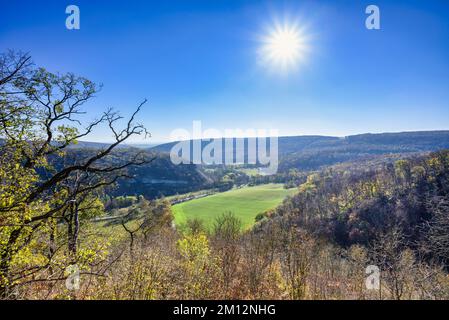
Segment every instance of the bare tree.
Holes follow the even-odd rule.
[[[314,257],[317,253],[316,243],[313,238],[304,231],[292,228],[292,229],[285,231],[281,237],[281,244],[279,250],[281,263],[281,267],[286,278],[288,285],[290,297],[295,300],[300,299],[304,299],[306,294],[306,286],[310,270],[312,266]]]
[[[433,197],[427,204],[428,210],[433,213],[431,219],[422,226],[421,230],[424,235],[424,239],[421,243],[421,248],[427,256],[430,256],[435,259],[440,263],[447,267],[449,260],[449,199],[442,197]]]
[[[403,299],[408,290],[414,274],[415,262],[415,258],[413,252],[407,248],[407,243],[404,234],[399,226],[394,226],[384,233],[380,234],[372,246],[372,252],[376,265],[381,269],[381,282],[386,286],[394,300],[399,300]]]
[[[214,236],[212,242],[220,258],[220,267],[223,279],[223,286],[224,290],[223,294],[225,298],[229,298],[229,291],[232,286],[234,278],[237,272],[239,260],[241,255],[240,250],[239,242],[242,225],[241,220],[236,217],[232,212],[226,212],[216,218],[214,225]]]
[[[2,189],[4,195],[8,195],[8,200],[0,202],[0,231],[5,239],[0,251],[0,295],[4,296],[8,289],[28,277],[30,273],[26,270],[13,270],[10,265],[15,256],[32,242],[38,233],[52,220],[69,211],[74,227],[70,242],[71,251],[76,251],[76,242],[79,228],[78,215],[79,204],[89,194],[106,186],[113,184],[121,177],[126,177],[126,170],[129,166],[145,164],[151,161],[144,152],[131,152],[118,156],[115,151],[116,147],[134,135],[148,135],[147,131],[143,125],[135,122],[135,118],[147,100],[144,100],[125,123],[124,128],[118,130],[118,123],[124,119],[110,108],[101,117],[83,126],[79,116],[86,113],[80,108],[98,92],[98,86],[87,79],[70,74],[61,75],[51,73],[41,68],[33,68],[28,55],[10,52],[0,56],[0,127],[1,149],[0,162],[4,171]],[[103,124],[107,125],[115,141],[104,148],[80,154],[71,151],[69,147],[88,135],[98,126]],[[37,206],[41,209],[30,213],[29,209]],[[33,267],[33,273],[47,265]],[[67,161],[72,153],[71,161]]]

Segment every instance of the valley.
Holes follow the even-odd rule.
[[[236,188],[231,190],[184,202],[172,206],[175,224],[181,227],[186,224],[189,219],[197,219],[202,220],[206,228],[210,230],[213,226],[214,221],[217,216],[226,212],[232,212],[241,220],[243,229],[249,229],[255,222],[256,216],[276,207],[288,196],[293,194],[297,188],[285,189],[282,184],[266,184],[257,186]]]

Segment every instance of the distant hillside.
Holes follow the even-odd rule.
[[[107,143],[91,142],[85,141],[78,141],[78,143],[77,144],[73,144],[69,147],[72,148],[87,148],[98,149],[102,148],[107,147],[111,144]],[[151,148],[157,146],[157,144],[121,144],[116,148],[138,148],[142,149]]]
[[[399,157],[416,153],[423,153],[445,149],[449,149],[449,131],[433,131],[429,132],[412,132],[356,135],[343,138],[336,137],[312,136],[279,137],[279,175],[270,178],[274,179],[264,182],[284,182],[288,180],[288,173],[292,169],[303,171],[315,170],[335,164],[377,158],[382,161],[386,159],[385,155],[392,155]],[[129,174],[135,178],[121,180],[115,189],[108,191],[112,195],[135,195],[142,194],[149,198],[179,194],[205,189],[219,187],[222,179],[229,173],[220,166],[208,167],[193,164],[185,165],[174,165],[167,154],[175,143],[168,143],[144,150],[151,156],[156,156],[156,160],[149,164],[141,166],[129,168]],[[88,142],[81,142],[69,149],[74,159],[108,146],[108,144]],[[138,148],[125,145],[115,152],[126,154],[138,152]],[[234,171],[232,179],[238,179]],[[208,142],[203,142],[204,147]],[[238,178],[242,181],[249,180]]]
[[[327,136],[302,136],[280,137],[278,141],[280,164],[279,170],[284,171],[293,168],[305,170],[316,169],[327,165],[354,160],[366,157],[387,154],[419,153],[435,151],[449,148],[449,131],[423,131],[421,132],[383,133],[379,134],[365,134],[349,136],[343,138]],[[158,145],[150,150],[160,152],[170,152],[171,149],[177,142]],[[209,143],[207,141],[202,143],[203,147]],[[245,139],[245,148],[247,148],[247,139]]]
[[[330,143],[342,139],[337,137],[319,136],[292,136],[290,137],[279,137],[279,152],[283,154],[288,153],[300,151],[307,147],[315,144],[324,143]],[[162,144],[161,144],[151,148],[151,150],[159,152],[170,152],[173,146],[177,144],[180,141]],[[207,140],[202,142],[203,147],[209,143]],[[245,138],[245,148],[247,145],[249,139]],[[192,139],[190,142],[192,147]]]
[[[131,166],[127,168],[127,174],[129,178],[125,178],[119,179],[116,186],[107,190],[108,194],[113,196],[128,195],[143,195],[148,198],[153,198],[177,194],[181,194],[202,189],[209,188],[211,183],[210,179],[202,172],[198,166],[191,164],[177,166],[171,162],[169,156],[164,153],[158,153],[146,150],[141,150],[137,148],[125,146],[116,150],[112,154],[113,156],[103,160],[112,162],[119,158],[131,158],[137,153],[145,152],[148,159],[154,159],[149,163],[137,166]],[[95,154],[99,151],[89,143],[84,145],[89,147],[70,148],[64,158],[53,158],[52,160],[56,167],[61,167],[70,163],[81,162],[85,159]],[[99,148],[103,148],[102,146],[94,145]]]
[[[131,179],[123,179],[119,182],[117,187],[114,191],[114,195],[137,195],[142,194],[148,198],[152,198],[177,194],[181,194],[208,188],[210,183],[204,176],[204,175],[196,165],[181,165],[177,166],[172,163],[167,155],[159,154],[154,161],[148,164],[140,166],[134,166],[129,168],[129,174],[135,178]]]

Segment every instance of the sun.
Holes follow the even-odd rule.
[[[262,40],[263,44],[261,48],[260,53],[263,62],[271,67],[283,72],[294,70],[300,64],[304,61],[309,50],[308,40],[305,34],[304,30],[295,25],[285,25],[281,26],[277,26],[270,31]]]

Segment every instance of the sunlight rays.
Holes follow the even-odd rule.
[[[306,32],[305,28],[293,23],[285,23],[283,24],[275,24],[261,40],[262,44],[259,50],[259,58],[263,65],[275,72],[284,74],[296,70],[299,66],[305,62],[310,50],[309,37]]]

